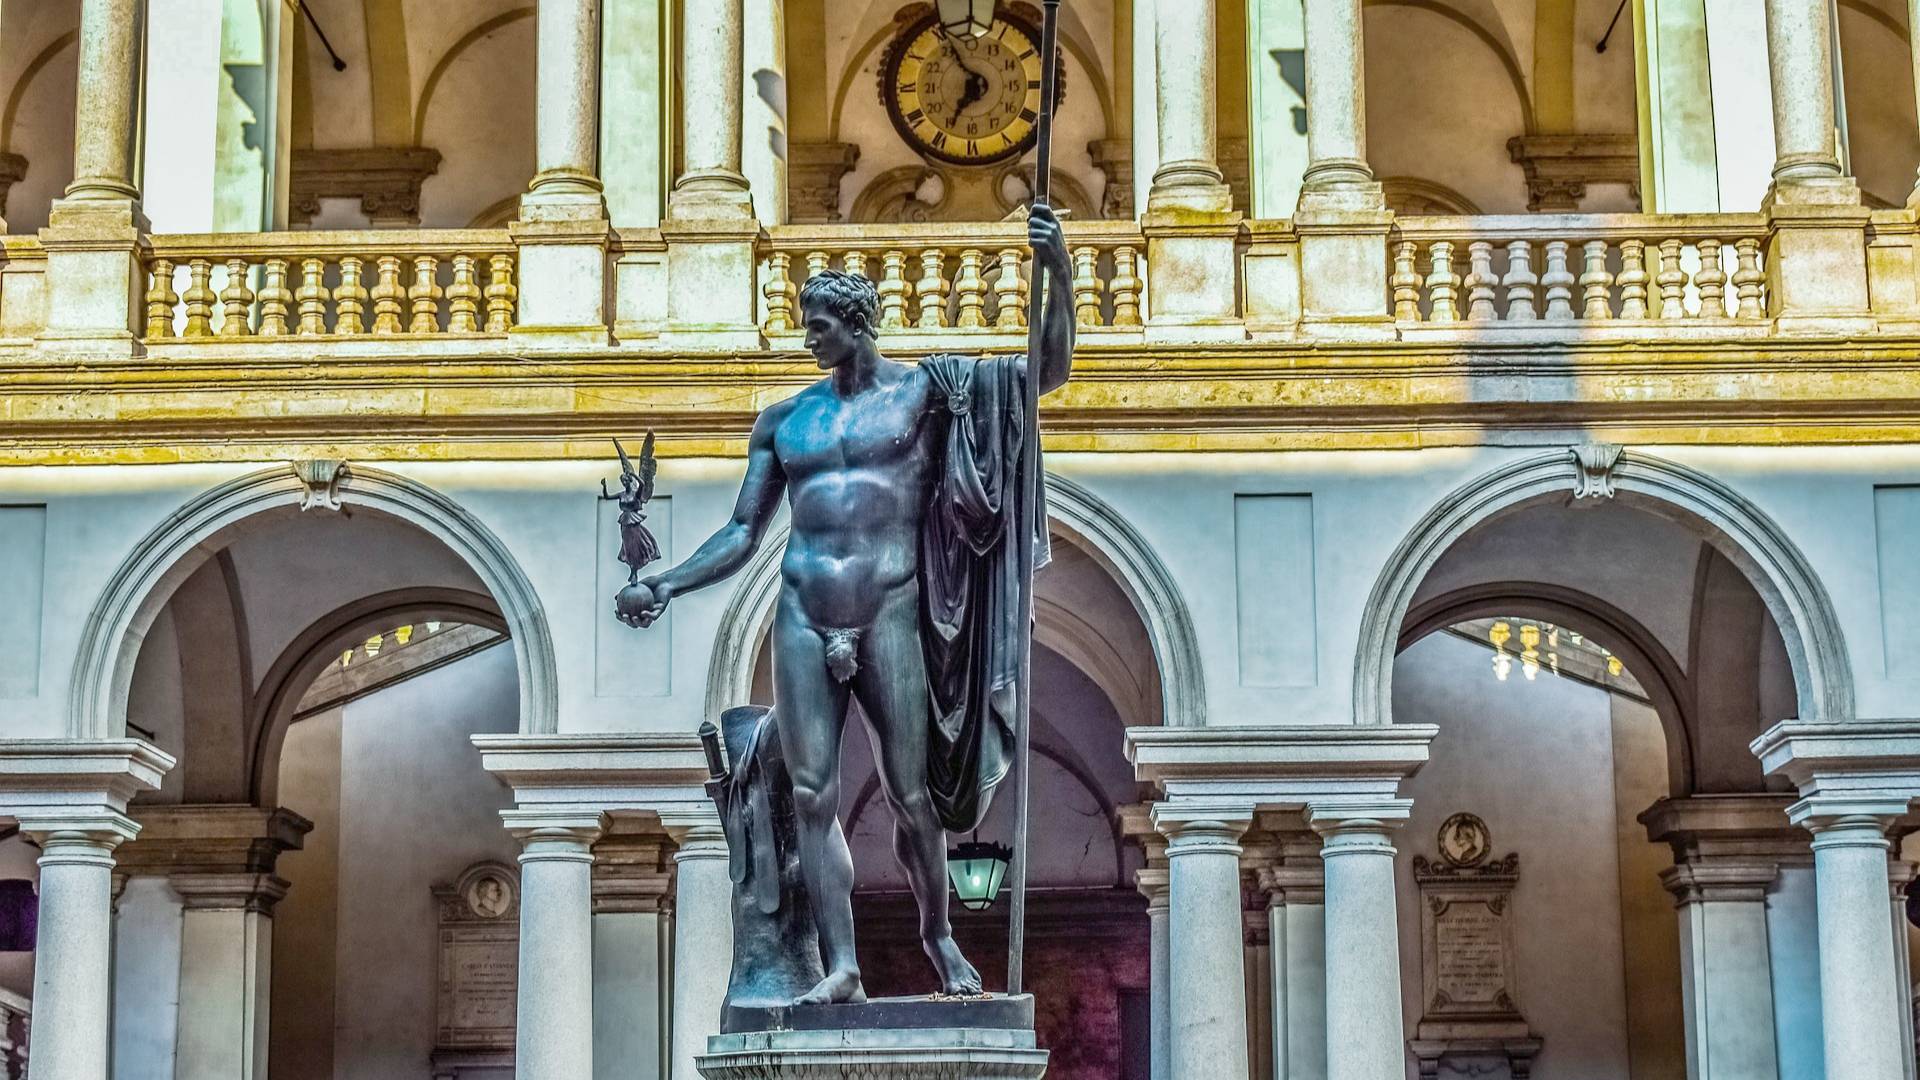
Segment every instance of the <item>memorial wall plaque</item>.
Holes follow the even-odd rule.
[[[515,1039],[518,961],[518,881],[512,867],[502,863],[484,862],[470,867],[455,883],[434,887],[439,919],[439,950],[435,1076],[458,1076],[466,1070],[489,1070],[512,1066]]]
[[[1498,1067],[1502,1061],[1513,1080],[1525,1080],[1543,1043],[1532,1034],[1517,1004],[1512,921],[1512,895],[1519,869],[1518,853],[1491,860],[1491,832],[1478,816],[1455,813],[1437,830],[1438,859],[1415,855],[1414,872],[1421,902],[1424,1014],[1410,1043],[1423,1077],[1437,1077],[1442,1063],[1469,1068]]]

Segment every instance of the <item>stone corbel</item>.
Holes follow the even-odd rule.
[[[1094,166],[1102,172],[1105,178],[1105,186],[1101,202],[1101,217],[1110,220],[1132,220],[1135,216],[1135,179],[1132,142],[1128,139],[1103,139],[1090,142],[1087,147]]]
[[[789,212],[793,223],[835,223],[844,220],[840,210],[842,180],[858,163],[861,151],[857,145],[834,141],[807,142],[797,141],[789,145],[788,173],[790,197]]]
[[[425,179],[435,173],[442,158],[438,151],[427,147],[373,147],[342,149],[294,149],[290,177],[290,220],[296,224],[308,224],[319,212],[322,198],[357,198],[373,227],[412,227],[420,224],[420,190]]]
[[[12,185],[24,178],[27,172],[28,160],[23,156],[15,153],[0,151],[0,219],[4,219],[7,208],[7,197]],[[4,231],[4,226],[0,224],[0,231]]]
[[[343,508],[338,489],[350,472],[349,464],[343,459],[304,459],[292,463],[293,471],[303,485],[300,506],[302,512],[313,509],[318,509],[338,512]]]
[[[1575,503],[1585,499],[1610,500],[1616,493],[1614,472],[1624,453],[1623,445],[1607,443],[1589,443],[1571,447],[1569,451],[1578,468],[1573,495]]]
[[[1638,141],[1633,134],[1527,134],[1510,139],[1507,144],[1510,159],[1524,170],[1528,192],[1529,211],[1577,212],[1590,184],[1615,183],[1627,186],[1638,204],[1640,176]]]

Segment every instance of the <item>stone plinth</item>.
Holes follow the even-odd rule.
[[[709,1080],[944,1080],[1037,1080],[1045,1074],[1048,1052],[1037,1048],[1032,1030],[982,1028],[862,1029],[858,1030],[814,1030],[742,1033],[709,1037],[707,1054],[697,1060],[701,1075]]]

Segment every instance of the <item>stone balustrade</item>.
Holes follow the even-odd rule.
[[[30,1000],[18,994],[0,989],[0,1077],[4,1080],[23,1080],[27,1075],[31,1005]]]
[[[146,260],[143,336],[146,341],[363,335],[503,335],[515,324],[517,251],[504,230],[421,230],[411,231],[166,235],[152,237]]]
[[[1399,219],[1389,239],[1391,310],[1401,330],[1469,323],[1475,332],[1493,325],[1560,333],[1541,324],[1580,323],[1584,332],[1607,322],[1633,324],[1622,331],[1638,336],[1710,323],[1719,331],[1745,324],[1764,330],[1767,313],[1767,277],[1761,254],[1767,222],[1761,214],[1645,215],[1418,216]]]
[[[770,229],[761,261],[764,331],[771,339],[799,333],[798,291],[807,279],[829,268],[865,275],[874,281],[880,294],[880,331],[1025,332],[1031,269],[1024,221],[988,223],[869,226],[786,226]],[[1077,321],[1083,330],[1140,331],[1144,324],[1145,242],[1137,226],[1128,222],[1069,223],[1065,234],[1075,264],[1074,289]]]

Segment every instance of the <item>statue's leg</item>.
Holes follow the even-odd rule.
[[[927,763],[931,717],[918,621],[918,596],[913,584],[894,591],[862,642],[862,662],[853,680],[854,692],[869,720],[884,793],[892,809],[895,823],[894,849],[918,903],[922,944],[938,972],[944,994],[980,994],[982,979],[954,942],[949,917],[945,833],[928,792]]]
[[[773,627],[773,660],[777,722],[782,754],[792,781],[801,866],[828,974],[801,1002],[839,1002],[865,1000],[855,953],[852,911],[853,868],[850,852],[838,818],[840,741],[847,709],[848,689],[828,675],[822,637],[800,614],[795,603],[782,592]]]

